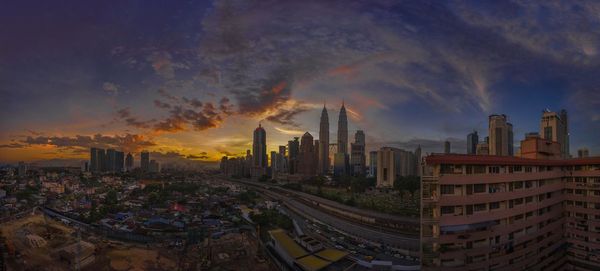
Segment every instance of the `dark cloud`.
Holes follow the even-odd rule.
[[[280,109],[273,114],[266,117],[266,120],[284,125],[288,125],[297,127],[300,125],[294,121],[294,120],[297,115],[307,111],[311,108],[302,104],[298,104],[289,109]]]
[[[190,155],[186,156],[187,159],[200,160],[204,160],[209,158],[209,156],[205,155]]]
[[[117,111],[117,115],[118,119],[123,121],[129,126],[146,129],[146,128],[150,128],[152,123],[156,121],[154,120],[142,121],[133,116],[132,115],[130,108],[124,108]]]
[[[154,100],[154,105],[159,108],[163,109],[167,109],[171,108],[171,105],[167,103],[159,101],[160,100]]]
[[[22,148],[27,146],[25,145],[20,143],[12,142],[8,144],[4,144],[0,145],[0,148]]]
[[[82,135],[77,135],[72,137],[64,136],[42,136],[32,137],[30,136],[20,141],[20,143],[28,146],[39,145],[48,145],[60,148],[69,148],[83,152],[91,147],[108,148],[113,148],[123,150],[127,152],[137,152],[145,148],[151,147],[156,145],[153,141],[146,139],[143,135],[131,134],[109,136],[100,134],[97,134],[92,136]]]

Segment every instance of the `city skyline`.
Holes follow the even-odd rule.
[[[100,3],[85,5],[75,3],[51,4],[40,2],[36,9],[19,3],[7,4],[0,22],[10,27],[0,33],[3,40],[0,61],[5,64],[0,75],[0,114],[0,162],[9,163],[55,160],[86,160],[90,147],[112,148],[134,153],[147,150],[160,160],[216,162],[224,155],[240,156],[253,145],[249,134],[261,120],[269,137],[267,154],[307,131],[314,136],[319,134],[319,117],[325,100],[332,113],[345,101],[349,122],[347,132],[366,131],[367,152],[386,145],[412,149],[421,144],[424,153],[442,152],[444,141],[450,140],[454,152],[466,152],[466,135],[476,129],[482,139],[487,135],[487,115],[506,114],[513,126],[515,148],[526,133],[539,131],[539,116],[544,109],[569,111],[570,153],[575,157],[579,148],[587,148],[592,155],[600,153],[600,101],[597,78],[600,63],[598,35],[577,26],[584,16],[597,23],[590,14],[596,4],[585,2],[571,6],[506,3],[473,5],[460,3],[445,4],[364,2],[348,5],[343,2],[298,3],[282,1],[275,4],[249,2],[245,5],[229,5],[222,1],[186,4],[134,2],[114,6]],[[330,119],[329,138],[336,139],[337,119]],[[418,15],[423,9],[428,9],[427,21]],[[257,12],[261,16],[227,16]],[[218,22],[226,22],[231,28],[217,28]],[[504,26],[519,24],[520,31]],[[490,15],[492,11],[515,16]],[[577,12],[563,14],[565,7]]]

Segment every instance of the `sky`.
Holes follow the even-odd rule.
[[[411,150],[420,144],[426,152],[442,152],[445,139],[452,142],[454,152],[466,152],[466,134],[476,129],[482,138],[487,135],[487,118],[491,113],[506,114],[514,126],[515,142],[522,140],[525,133],[538,131],[542,109],[569,111],[571,153],[585,146],[593,156],[600,153],[600,3],[595,1],[359,1],[351,0],[329,1],[234,0],[198,1],[145,1],[13,1],[4,3],[0,13],[0,162],[35,161],[73,161],[87,159],[91,146],[120,149],[137,154],[148,149],[157,160],[212,162],[225,155],[236,156],[251,148],[252,132],[260,122],[266,130],[269,151],[308,131],[318,140],[319,115],[324,105],[328,108],[332,144],[335,140],[339,109],[343,101],[348,109],[350,140],[357,129],[365,130],[368,151],[387,145]]]

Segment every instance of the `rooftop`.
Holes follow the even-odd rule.
[[[335,262],[343,258],[349,254],[347,253],[336,249],[328,248],[327,248],[315,254],[315,255],[327,260],[334,262]]]
[[[320,270],[328,266],[331,262],[324,260],[312,255],[310,255],[297,260],[296,261],[304,270],[309,271],[315,271]]]
[[[269,231],[269,233],[289,255],[295,259],[299,258],[308,254],[308,252],[301,247],[290,237],[287,234],[284,230],[279,229],[275,230]]]
[[[600,156],[595,157],[564,159],[554,159],[550,160],[546,159],[532,159],[508,156],[482,155],[452,154],[431,154],[425,158],[427,164],[433,165],[436,164],[459,164],[482,165],[528,165],[559,166],[582,165],[600,165]]]

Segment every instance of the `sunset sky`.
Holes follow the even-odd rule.
[[[516,145],[527,132],[538,131],[541,112],[546,108],[557,111],[563,108],[569,111],[572,155],[581,147],[588,147],[592,156],[600,153],[600,3],[593,1],[501,1],[271,1],[267,0],[191,1],[8,1],[0,9],[0,162],[88,159],[90,146],[109,147],[135,152],[146,149],[159,159],[214,161],[225,155],[238,155],[251,147],[252,131],[260,121],[267,132],[268,149],[272,150],[307,131],[317,138],[320,112],[325,101],[329,111],[331,133],[334,140],[340,104],[344,101],[348,110],[351,142],[357,129],[365,130],[368,151],[386,145],[413,149],[420,143],[426,152],[441,152],[443,141],[449,139],[455,152],[465,152],[466,135],[475,128],[483,138],[487,133],[487,115],[494,113],[507,114],[514,126]]]

